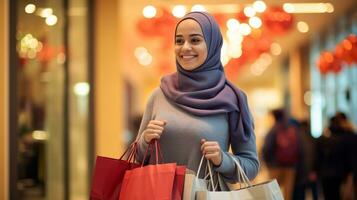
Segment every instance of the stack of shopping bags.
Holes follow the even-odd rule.
[[[137,144],[135,141],[119,160],[111,159],[109,158],[97,157],[90,195],[90,200],[155,200],[164,199],[181,200],[183,191],[184,179],[186,168],[185,166],[180,166],[175,163],[171,163],[159,164],[159,154],[162,162],[162,156],[158,142],[156,141],[149,144],[143,159],[145,161],[147,156],[155,156],[156,160],[156,164],[144,166],[144,162],[140,164],[135,164],[135,157],[137,149]],[[127,160],[122,159],[126,152],[130,152]]]
[[[232,189],[228,183],[225,183],[223,179],[219,173],[215,173],[216,177],[216,181],[214,181],[214,174],[211,169],[211,164],[207,161],[208,170],[209,174],[209,182],[205,181],[207,186],[206,188],[202,188],[202,180],[201,182],[197,176],[195,180],[199,183],[191,185],[198,185],[196,189],[191,189],[195,191],[195,199],[198,200],[261,200],[284,200],[279,186],[276,179],[253,185],[247,177],[240,164],[234,157],[233,159],[236,165],[237,172],[237,176],[239,180],[240,188],[236,190],[237,189]],[[217,188],[219,188],[224,191],[217,191]],[[197,173],[198,175],[200,171],[200,166]],[[208,184],[212,184],[209,188]]]
[[[135,163],[136,152],[137,148],[137,143],[135,142],[130,145],[130,146],[119,159],[107,158],[108,157],[97,156],[96,161],[94,172],[92,180],[92,184],[90,194],[90,200],[118,200],[120,192],[123,179],[126,171],[136,168],[140,166],[139,164]],[[128,154],[126,160],[122,159]]]
[[[120,194],[119,200],[158,200],[163,199],[182,200],[182,194],[184,181],[184,177],[186,168],[185,166],[179,166],[175,163],[171,163],[159,164],[159,155],[161,155],[161,160],[163,160],[159,145],[155,139],[154,143],[150,143],[148,149],[147,149],[143,159],[145,162],[148,150],[151,150],[150,156],[152,157],[155,152],[156,164],[143,166],[143,163],[141,167],[126,171],[123,182]],[[154,149],[153,146],[155,146],[155,151],[151,151]]]
[[[211,163],[202,156],[198,169],[196,173],[186,168],[186,166],[180,166],[175,163],[159,163],[163,160],[158,141],[149,144],[143,159],[145,161],[148,156],[156,159],[156,163],[144,166],[144,162],[135,163],[136,155],[138,146],[136,141],[132,144],[119,159],[106,158],[98,156],[96,162],[90,195],[90,200],[169,200],[231,200],[235,199],[240,200],[284,200],[276,179],[269,181],[254,185],[248,179],[238,161],[234,158],[235,163],[240,184],[240,188],[237,190],[230,188],[228,183],[226,183],[219,173],[213,172]],[[204,161],[207,161],[205,173],[201,173],[201,169]],[[203,178],[199,178],[199,174],[205,174]],[[122,159],[127,155],[127,159]]]

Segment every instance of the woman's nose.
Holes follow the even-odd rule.
[[[182,48],[185,50],[190,50],[191,48],[191,44],[187,41],[185,41]]]

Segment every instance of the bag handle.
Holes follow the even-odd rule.
[[[129,154],[126,160],[126,161],[131,162],[131,161],[135,162],[138,148],[138,144],[139,138],[138,136],[129,146],[124,152],[119,159],[122,160],[123,160],[124,156],[129,152]]]
[[[236,166],[237,170],[238,181],[240,186],[240,188],[242,188],[241,185],[244,184],[248,187],[250,187],[254,185],[252,184],[247,176],[244,171],[239,162],[240,161],[236,161],[238,160],[232,157],[233,160]]]
[[[137,147],[137,141],[134,141],[134,142],[130,144],[130,145],[121,156],[119,159],[119,160],[123,160],[124,156],[128,154],[128,156],[126,160],[126,161],[131,162],[131,161],[135,161],[136,157]]]
[[[242,188],[241,185],[242,183],[246,185],[247,187],[251,187],[252,185],[252,184],[247,176],[244,171],[239,162],[234,158],[232,158],[235,163],[237,171],[238,182],[240,183],[240,188]],[[218,185],[221,187],[219,188],[223,188],[223,185],[222,185],[224,181],[223,181],[221,176],[219,172],[217,172],[217,184],[215,185],[213,181],[213,173],[211,168],[211,164],[209,160],[207,158],[207,164],[209,173],[210,181],[213,191],[216,191]],[[202,156],[197,173],[196,180],[198,179],[198,176],[200,173],[204,158],[204,156]],[[207,176],[204,178],[206,181]]]
[[[160,145],[156,139],[152,141],[148,144],[148,146],[146,150],[143,158],[141,167],[145,166],[144,165],[144,162],[146,159],[147,158],[149,149],[150,149],[150,156],[153,155],[153,145],[155,145],[155,150],[156,150],[155,152],[156,164],[159,164],[159,155],[160,153],[161,162],[163,162],[163,156],[161,150]]]
[[[199,166],[197,172],[196,178],[195,178],[197,183],[198,179],[198,177],[200,173],[202,166],[204,158],[207,162],[207,165],[209,173],[208,175],[204,177],[204,180],[207,180],[207,177],[210,177],[210,182],[214,191],[216,190],[216,188],[213,181],[212,170],[211,171],[210,161],[207,159],[205,159],[204,154],[201,158]]]

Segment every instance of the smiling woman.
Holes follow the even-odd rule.
[[[221,173],[229,182],[237,182],[238,178],[235,172],[236,167],[234,160],[238,161],[243,167],[249,178],[253,179],[258,173],[259,163],[257,155],[253,122],[247,103],[246,95],[239,89],[234,86],[226,79],[220,58],[223,39],[218,25],[213,16],[205,12],[191,12],[184,16],[176,25],[175,40],[175,51],[177,72],[164,76],[161,80],[160,88],[155,89],[148,102],[139,131],[138,140],[140,145],[138,158],[142,157],[148,144],[154,139],[158,139],[166,162],[172,162],[185,165],[190,169],[196,171],[202,154],[215,166],[214,170]],[[233,153],[228,152],[231,146]],[[177,148],[182,146],[186,148]]]
[[[175,38],[175,49],[176,59],[181,66],[186,70],[192,71],[197,68],[203,64],[207,57],[207,46],[201,29],[199,24],[195,20],[191,19],[188,19],[181,22],[177,27]]]

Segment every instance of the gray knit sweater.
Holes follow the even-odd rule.
[[[138,134],[139,134],[139,158],[141,158],[145,152],[147,145],[143,138],[141,133],[145,130],[150,120],[154,119],[167,121],[162,135],[159,141],[165,163],[175,162],[179,165],[185,165],[190,169],[197,172],[199,163],[202,156],[200,148],[201,146],[200,139],[205,139],[209,141],[215,141],[219,142],[223,154],[223,159],[221,165],[214,168],[215,171],[220,172],[223,177],[232,183],[238,181],[236,174],[237,174],[233,158],[238,160],[249,179],[253,179],[257,175],[259,167],[259,163],[256,150],[255,134],[251,136],[248,142],[236,141],[230,141],[229,136],[227,115],[223,114],[203,117],[195,116],[179,108],[167,98],[165,96],[160,88],[157,88],[152,94],[147,104]],[[229,142],[233,142],[238,143],[237,149],[232,149],[233,154],[229,153]],[[151,159],[152,164],[155,159]]]

